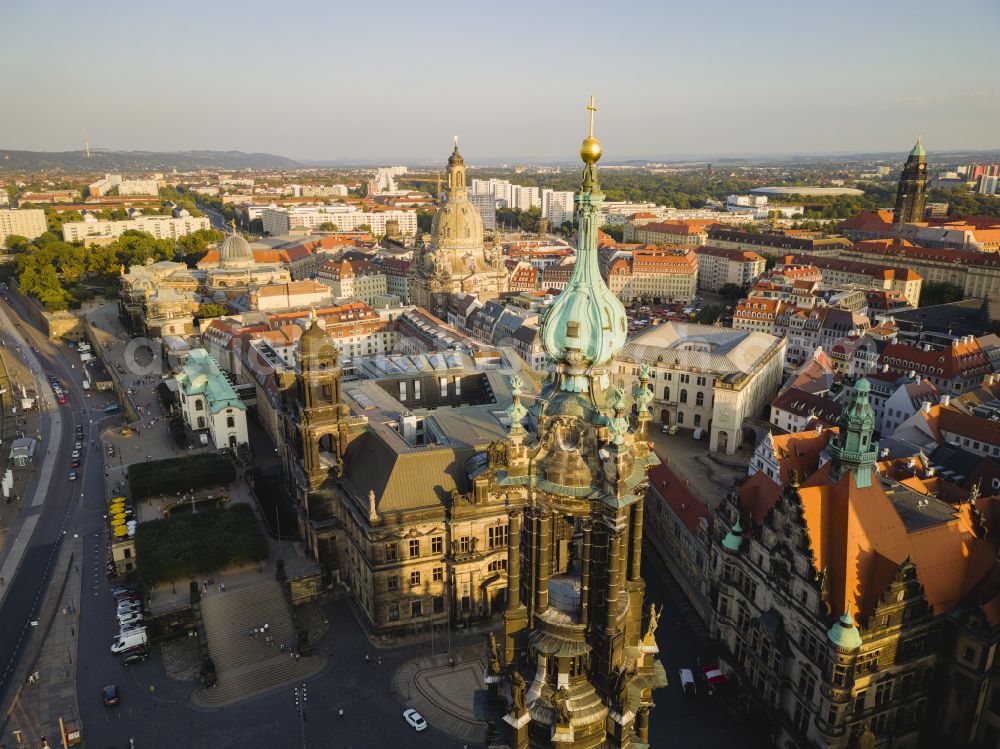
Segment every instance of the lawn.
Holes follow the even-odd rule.
[[[268,558],[268,546],[251,507],[240,503],[228,509],[215,509],[193,513],[182,513],[140,524],[136,533],[136,552],[140,576],[145,580],[156,582],[189,578],[201,578],[235,564],[248,563]]]

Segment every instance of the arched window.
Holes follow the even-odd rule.
[[[669,400],[670,398],[670,391],[669,387],[664,387],[663,398],[665,400]]]
[[[696,405],[699,406],[703,406],[704,404],[704,395],[701,391],[696,394]]]
[[[682,403],[687,403],[688,401],[687,394],[687,390],[685,389],[681,389],[680,393],[679,402]]]

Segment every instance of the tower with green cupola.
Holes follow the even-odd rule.
[[[615,382],[610,365],[627,336],[626,310],[606,285],[599,271],[597,249],[600,208],[603,200],[596,166],[602,147],[593,134],[594,99],[590,99],[590,131],[580,150],[584,166],[581,188],[577,195],[578,245],[573,277],[543,319],[541,338],[551,369],[541,399],[525,414],[528,427],[512,418],[502,466],[496,466],[495,490],[507,497],[509,518],[508,597],[502,651],[507,737],[493,746],[587,749],[648,746],[652,690],[666,684],[666,675],[657,657],[657,611],[644,608],[645,585],[640,574],[644,504],[648,470],[658,462],[645,435],[649,417],[649,372],[641,373],[629,405],[624,384]]]
[[[875,423],[875,413],[869,401],[870,384],[864,377],[855,383],[850,399],[841,414],[839,422],[839,433],[831,441],[828,447],[831,459],[830,481],[836,483],[847,473],[853,474],[856,485],[860,488],[870,487],[872,483],[872,471],[878,455],[878,444],[873,438]]]

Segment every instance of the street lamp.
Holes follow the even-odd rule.
[[[306,684],[302,683],[301,687],[295,687],[293,690],[295,701],[296,710],[299,717],[302,743],[303,749],[306,749],[306,740],[305,725],[307,718],[307,693]]]

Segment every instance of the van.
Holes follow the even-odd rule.
[[[142,645],[148,645],[146,630],[144,628],[130,631],[119,635],[112,643],[111,648],[111,653],[120,653],[126,650]]]
[[[696,685],[692,671],[689,669],[679,669],[679,676],[680,682],[684,696],[696,696],[697,692]]]

